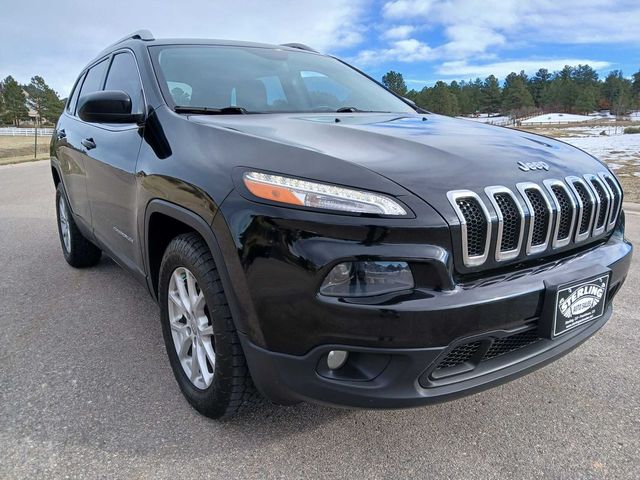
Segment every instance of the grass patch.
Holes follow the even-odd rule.
[[[21,136],[0,136],[0,165],[35,160],[34,155],[34,136],[27,137]],[[51,136],[38,136],[37,159],[44,159],[49,158],[49,148]]]
[[[624,134],[640,134],[640,127],[626,127],[624,130]]]

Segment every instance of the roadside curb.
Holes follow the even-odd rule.
[[[623,209],[626,211],[624,212],[640,215],[640,205],[639,203],[629,202],[623,202]]]

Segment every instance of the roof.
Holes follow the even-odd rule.
[[[174,38],[156,39],[149,30],[138,30],[122,38],[101,51],[89,64],[89,66],[112,51],[118,48],[129,45],[133,42],[143,42],[149,45],[209,45],[246,47],[303,51],[314,53],[318,53],[317,51],[301,43],[272,44],[242,41],[233,40],[215,39],[179,38]]]

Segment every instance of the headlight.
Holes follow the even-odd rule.
[[[414,288],[414,281],[411,270],[406,262],[382,261],[364,261],[360,262],[345,262],[338,264],[332,269],[324,280],[320,288],[320,293],[327,296],[348,297],[360,297],[378,295],[397,291],[408,290]]]
[[[246,172],[243,178],[245,185],[252,194],[260,198],[286,204],[338,211],[384,215],[403,216],[407,214],[406,210],[397,202],[386,196],[370,192],[340,187],[335,185],[312,182],[293,178],[257,172]]]

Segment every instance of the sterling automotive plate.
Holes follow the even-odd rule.
[[[578,326],[602,316],[604,312],[606,301],[606,296],[609,279],[609,274],[604,274],[599,276],[565,285],[558,289],[556,299],[556,306],[554,316],[554,321],[553,336],[558,336]]]

